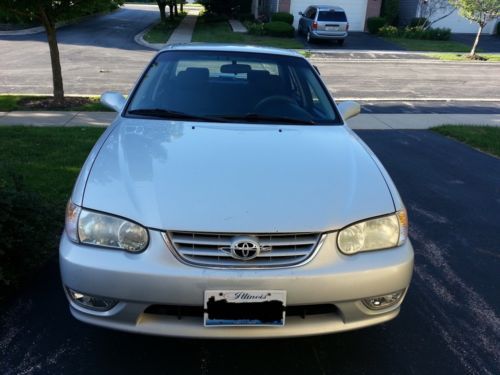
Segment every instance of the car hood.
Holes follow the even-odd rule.
[[[180,122],[121,118],[104,143],[95,160],[87,180],[83,200],[84,207],[110,213],[131,219],[150,228],[191,231],[257,233],[282,232],[320,232],[338,229],[358,220],[393,212],[394,206],[388,187],[376,163],[353,134],[343,126],[295,126]]]

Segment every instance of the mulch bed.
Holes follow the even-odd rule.
[[[25,110],[67,110],[78,109],[85,105],[90,104],[94,104],[99,103],[99,100],[95,98],[83,97],[66,97],[63,104],[56,103],[52,97],[35,97],[19,99],[18,106]]]

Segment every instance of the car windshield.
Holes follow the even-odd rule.
[[[324,21],[343,22],[347,22],[347,19],[345,13],[341,11],[336,11],[332,9],[333,10],[325,11],[320,11],[318,17],[318,21]]]
[[[125,115],[130,116],[175,119],[190,121],[307,124],[337,124],[341,123],[330,97],[311,65],[304,59],[299,57],[254,53],[215,51],[166,51],[157,56],[143,76],[132,96]]]

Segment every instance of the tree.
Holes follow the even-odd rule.
[[[418,18],[425,20],[424,24],[420,26],[426,29],[430,28],[434,24],[439,21],[451,15],[457,9],[452,6],[448,0],[418,0]]]
[[[56,24],[59,21],[66,20],[92,13],[101,10],[110,9],[122,4],[123,0],[0,0],[0,10],[5,14],[32,20],[38,19],[41,23],[46,31],[50,54],[52,71],[54,100],[55,104],[62,104],[64,101],[64,90],[59,50],[57,41]]]
[[[500,16],[500,0],[450,0],[450,3],[456,7],[462,16],[473,22],[477,23],[479,26],[477,34],[471,50],[469,54],[470,58],[476,58],[476,51],[482,31],[488,22],[497,18]]]
[[[160,16],[161,22],[165,23],[167,21],[165,9],[166,9],[167,1],[168,0],[156,0],[158,6],[160,11]]]

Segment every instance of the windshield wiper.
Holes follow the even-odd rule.
[[[232,121],[238,120],[256,122],[275,122],[291,124],[308,124],[313,125],[317,123],[311,120],[294,118],[283,116],[275,116],[263,115],[256,113],[250,113],[243,116],[221,116],[219,117],[228,120],[234,120]]]
[[[170,119],[197,120],[199,121],[218,122],[227,122],[227,120],[223,118],[215,117],[200,116],[181,112],[169,110],[158,108],[144,108],[142,109],[136,109],[130,110],[126,113],[133,115],[136,115],[161,118]]]

